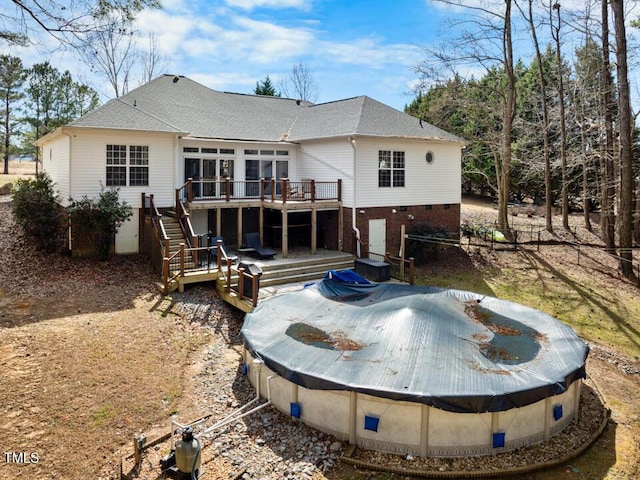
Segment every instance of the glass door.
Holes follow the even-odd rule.
[[[216,167],[217,161],[214,159],[203,159],[203,197],[216,197],[217,181],[216,171]]]
[[[185,158],[184,160],[185,183],[190,177],[193,181],[193,191],[194,197],[199,198],[201,190],[200,187],[201,173],[201,159],[197,158]]]
[[[227,194],[226,189],[226,183],[225,179],[228,178],[230,182],[229,185],[230,191],[228,196],[233,196],[234,162],[234,160],[230,159],[220,159],[220,187],[221,191],[220,195],[223,196]]]
[[[251,197],[255,197],[259,196],[259,184],[258,180],[260,180],[260,160],[246,160],[245,165],[245,177],[247,182],[246,187],[246,196]]]

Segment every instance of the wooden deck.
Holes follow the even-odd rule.
[[[312,255],[309,248],[298,247],[289,250],[287,257],[283,258],[281,252],[277,253],[274,259],[259,259],[252,257],[246,252],[238,252],[240,261],[231,267],[231,274],[228,279],[227,269],[223,267],[220,272],[215,264],[209,264],[185,270],[184,274],[176,278],[172,286],[172,290],[184,291],[185,285],[215,281],[217,290],[224,301],[243,311],[248,312],[252,311],[260,300],[281,293],[285,290],[300,289],[306,284],[320,280],[328,270],[340,270],[354,268],[354,255],[346,253],[322,249],[317,250]],[[239,285],[239,267],[257,266],[260,270],[258,281],[259,287],[254,298],[250,286],[245,286],[244,282],[251,282],[251,279],[243,278],[243,286],[246,294],[241,294],[241,289]]]

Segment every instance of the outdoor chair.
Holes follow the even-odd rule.
[[[227,258],[231,259],[234,264],[238,262],[239,258],[235,253],[227,249],[226,245],[224,243],[223,237],[219,236],[210,236],[209,239],[209,243],[210,251],[214,259],[217,259],[218,249],[217,247],[219,239],[222,243],[222,248],[226,254]]]
[[[248,247],[254,250],[259,257],[264,259],[269,258],[273,258],[277,252],[275,250],[262,246],[258,232],[254,232],[252,233],[247,233],[245,237],[246,237],[246,242]]]

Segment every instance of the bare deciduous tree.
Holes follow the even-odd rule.
[[[0,12],[0,41],[16,44],[26,44],[35,39],[39,32],[45,32],[52,36],[62,44],[78,48],[84,48],[89,35],[111,29],[114,24],[123,20],[129,22],[133,20],[136,13],[145,8],[160,8],[160,0],[76,0],[72,1],[56,0],[10,0],[14,7],[13,9],[8,8]]]
[[[113,90],[116,98],[128,92],[131,72],[136,59],[136,54],[133,43],[133,33],[128,22],[124,22],[103,31],[93,33],[89,43],[83,50],[83,58],[92,71],[107,80]]]
[[[603,57],[601,78],[602,86],[602,96],[604,119],[603,139],[601,149],[603,161],[602,188],[602,212],[601,225],[602,235],[607,251],[615,252],[615,216],[614,209],[616,192],[615,185],[615,174],[613,148],[614,141],[613,124],[613,117],[614,103],[612,98],[613,82],[611,75],[609,44],[609,20],[607,0],[601,0],[602,53]]]
[[[549,119],[547,95],[547,80],[544,72],[544,68],[534,19],[533,6],[533,0],[528,0],[528,13],[526,13],[518,6],[521,12],[527,21],[535,48],[542,109],[542,119],[543,151],[545,170],[544,176],[545,180],[545,212],[546,230],[553,233],[552,210],[553,197],[552,190],[551,165],[550,158]]]
[[[289,78],[283,80],[280,84],[280,89],[283,96],[311,102],[315,102],[319,95],[319,87],[317,83],[314,79],[310,71],[308,66],[302,63],[298,63],[292,67],[291,74]]]
[[[564,229],[569,231],[569,204],[568,185],[569,183],[568,174],[566,144],[566,123],[565,102],[564,79],[564,73],[561,49],[561,40],[560,35],[562,23],[560,12],[560,2],[555,2],[549,10],[549,21],[551,28],[551,35],[555,43],[556,63],[558,81],[557,85],[560,114],[559,118],[560,130],[560,149],[561,171],[562,178],[561,182],[562,214],[562,220]],[[557,18],[557,23],[554,22],[553,15],[554,10]]]
[[[167,66],[167,57],[161,53],[158,44],[157,39],[153,33],[149,34],[146,49],[141,51],[139,54],[142,73],[142,84],[150,81],[160,74]]]
[[[616,57],[618,88],[618,113],[620,144],[620,193],[618,226],[620,253],[620,268],[623,275],[630,280],[635,278],[632,262],[633,258],[632,253],[633,241],[632,237],[633,201],[633,156],[632,133],[633,127],[631,110],[626,32],[623,0],[610,0],[610,5],[613,13],[616,44]]]
[[[468,13],[464,18],[456,17],[450,21],[450,31],[459,32],[458,37],[437,49],[428,49],[427,53],[431,58],[424,62],[421,71],[426,73],[438,71],[438,67],[428,66],[429,62],[440,65],[439,70],[455,71],[456,64],[480,65],[489,71],[498,68],[504,76],[505,88],[501,90],[501,106],[500,144],[496,145],[498,153],[495,164],[498,192],[498,224],[500,229],[508,231],[508,205],[510,194],[512,137],[515,114],[516,86],[514,63],[512,29],[512,12],[513,0],[489,1],[469,4],[463,0],[431,0],[439,3],[458,8]]]

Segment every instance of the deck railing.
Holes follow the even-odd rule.
[[[408,258],[404,258],[390,255],[389,253],[386,253],[383,260],[391,265],[391,276],[396,279],[402,281],[409,283],[410,285],[414,285],[415,281],[415,261],[413,257]]]
[[[415,261],[413,257],[405,258],[392,255],[388,252],[384,254],[377,253],[369,251],[369,258],[379,261],[387,263],[390,265],[390,273],[393,278],[413,285],[415,282]]]
[[[153,194],[147,196],[145,193],[142,193],[143,217],[140,222],[145,222],[147,218],[150,220],[154,234],[154,242],[158,243],[160,251],[163,255],[163,257],[169,255],[169,238],[166,232],[163,222],[163,217],[156,207]]]
[[[188,179],[183,185],[176,189],[176,202],[182,200],[187,202],[200,201],[218,201],[245,200],[255,199],[277,201],[302,201],[311,202],[333,200],[341,201],[342,193],[342,180],[332,181],[318,181],[311,179],[304,179],[300,181],[292,181],[288,179],[277,180],[273,179],[247,180],[243,181],[226,178],[217,180],[208,180]]]
[[[233,267],[233,261],[228,257],[219,239],[216,247],[187,247],[186,243],[181,243],[178,251],[171,255],[165,257],[163,261],[162,276],[165,294],[169,292],[172,284],[180,282],[180,278],[190,275],[218,272],[224,282],[224,289],[227,294],[235,293],[240,300],[247,299],[251,301],[253,307],[257,306],[260,274],[254,275],[242,268]],[[248,277],[251,287],[251,295],[246,295],[244,289],[245,282]],[[213,259],[213,248],[217,248],[216,259],[214,263]],[[193,262],[194,258],[198,259],[198,262]]]
[[[198,243],[198,237],[195,233],[190,220],[190,215],[184,204],[180,199],[176,199],[176,217],[179,223],[188,247],[191,249],[192,258],[194,263],[198,264],[200,260],[198,257],[199,253],[198,247],[200,246]]]

